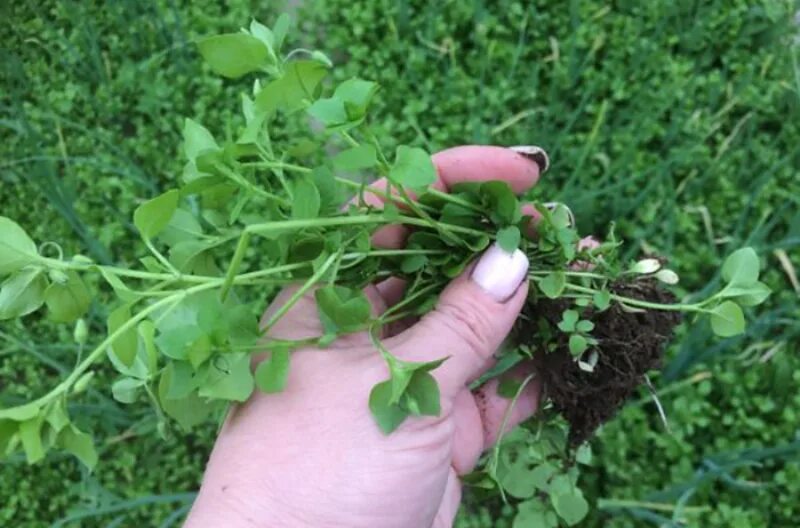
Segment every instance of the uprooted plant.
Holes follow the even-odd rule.
[[[366,114],[379,85],[363,79],[348,79],[323,98],[323,80],[333,64],[322,52],[297,49],[281,54],[289,20],[282,16],[272,29],[253,21],[248,30],[201,39],[198,48],[213,71],[231,79],[256,74],[252,92],[241,96],[244,125],[237,136],[222,141],[192,119],[186,119],[182,139],[187,162],[176,187],[139,205],[132,218],[148,253],[137,269],[97,264],[83,255],[66,256],[53,240],[38,245],[14,221],[0,216],[0,319],[22,318],[45,307],[50,322],[72,325],[79,354],[74,368],[60,383],[31,403],[0,410],[0,454],[22,449],[31,463],[41,460],[52,446],[67,450],[91,468],[98,460],[90,435],[71,424],[66,402],[87,388],[100,361],[107,358],[121,375],[110,389],[117,401],[131,403],[142,395],[154,406],[160,434],[169,434],[169,417],[186,430],[248,398],[253,390],[280,392],[286,383],[293,350],[307,345],[326,346],[343,334],[367,330],[375,337],[381,326],[432,310],[440,290],[494,240],[506,251],[523,250],[531,261],[529,301],[496,365],[482,380],[503,375],[499,390],[513,401],[534,375],[540,376],[551,405],[535,420],[507,435],[467,481],[481,488],[497,489],[520,500],[517,520],[547,526],[577,523],[589,508],[576,484],[578,472],[572,461],[585,462],[591,457],[585,444],[565,455],[607,421],[658,364],[680,315],[708,316],[714,334],[725,338],[744,331],[743,307],[758,305],[770,292],[759,280],[759,259],[751,248],[741,248],[727,258],[721,271],[724,287],[704,299],[680,303],[659,284],[674,285],[679,277],[653,257],[629,264],[620,261],[613,225],[599,247],[582,248],[567,207],[531,200],[538,215],[535,234],[515,192],[503,181],[461,184],[444,194],[431,186],[437,175],[427,151],[400,145],[391,158],[384,153]],[[384,356],[391,376],[365,400],[381,429],[389,435],[408,416],[438,414],[439,392],[429,372],[441,362],[416,364],[398,360],[375,339],[376,351]],[[325,335],[296,342],[264,339],[264,335],[301,296],[313,290]],[[291,282],[301,287],[259,328],[256,305],[244,301],[237,289],[246,286],[271,291]],[[389,277],[402,277],[408,284],[402,300],[375,319],[362,288]],[[412,230],[404,249],[373,248],[370,236],[384,225],[406,225]],[[83,318],[102,289],[118,298],[108,315],[106,332],[87,326]],[[291,138],[278,137],[279,127],[291,121],[306,125],[310,116],[315,126],[299,127]],[[318,164],[308,164],[333,143],[344,147]],[[518,364],[531,365],[525,378],[503,376]],[[369,174],[386,177],[387,187],[367,189]],[[252,372],[251,356],[266,351],[269,355]],[[379,208],[366,203],[366,191],[385,200]]]

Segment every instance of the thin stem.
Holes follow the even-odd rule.
[[[299,299],[303,297],[308,290],[321,280],[324,275],[337,259],[341,257],[340,253],[329,256],[320,268],[299,288],[291,296],[270,318],[261,330],[262,334],[266,333],[273,326],[294,306]]]
[[[180,273],[164,256],[161,252],[157,250],[149,238],[145,237],[143,239],[148,250],[154,255],[156,259],[170,271],[175,277],[179,277]]]
[[[602,274],[587,272],[583,272],[564,270],[558,270],[566,276],[591,278],[604,279],[608,280],[610,278]],[[530,278],[535,278],[538,276],[546,276],[556,270],[531,270],[528,274]]]
[[[263,235],[274,232],[289,231],[312,227],[328,227],[350,225],[382,224],[397,223],[426,227],[431,227],[429,222],[420,218],[402,215],[395,220],[390,221],[384,215],[374,214],[346,216],[310,219],[290,220],[247,225],[245,230],[255,234]],[[444,226],[450,231],[479,236],[487,234],[481,231],[443,222],[436,222],[440,226]]]
[[[697,304],[688,305],[684,304],[667,304],[655,303],[621,296],[611,293],[610,298],[627,305],[666,311],[683,311],[706,312]],[[594,294],[598,290],[568,283],[565,288],[584,293]]]
[[[250,233],[245,229],[242,233],[230,263],[228,269],[220,294],[220,298],[224,302],[226,299],[235,277],[240,267],[246,252],[249,246]]]
[[[641,508],[656,511],[671,512],[677,508],[674,504],[630,500],[603,499],[599,499],[596,506],[600,509],[625,508]],[[691,507],[686,506],[682,509],[689,513],[698,513],[710,511],[710,507],[703,506]]]
[[[289,201],[273,193],[267,191],[258,186],[253,184],[243,177],[221,164],[217,163],[213,165],[226,176],[234,182],[254,193],[273,200],[287,207],[291,205]]]
[[[427,221],[428,225],[440,233],[445,238],[457,244],[461,242],[459,239],[451,234],[448,229],[441,227],[447,224],[435,221],[432,217],[419,207],[419,206],[408,194],[403,186],[396,186],[409,208],[421,218]]]
[[[358,141],[354,139],[350,133],[346,131],[341,131],[340,133],[350,146],[354,147],[358,147],[360,145]]]
[[[496,469],[498,466],[501,446],[511,414],[519,398],[526,387],[535,377],[535,374],[530,374],[522,381],[504,414],[498,433],[498,437],[492,452],[491,460],[489,466],[490,472],[490,476],[496,480]],[[502,486],[498,486],[504,501],[506,500],[505,493]]]
[[[299,165],[282,162],[265,160],[260,162],[246,162],[242,163],[242,166],[249,167],[279,169],[303,173],[311,173],[312,169]]]
[[[438,190],[431,187],[426,191],[431,195],[443,200],[472,210],[480,213],[484,213],[484,210],[478,206],[456,196]]]
[[[402,308],[413,302],[423,295],[433,290],[440,284],[436,283],[424,287],[391,307],[380,317],[380,324],[385,324],[388,320],[387,318]]]

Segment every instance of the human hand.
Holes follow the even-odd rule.
[[[496,442],[510,402],[496,394],[496,379],[471,392],[466,386],[492,365],[492,357],[512,327],[526,298],[528,261],[520,250],[511,255],[494,246],[443,291],[435,309],[409,328],[383,337],[382,344],[402,361],[424,362],[450,357],[432,373],[440,385],[441,413],[438,417],[410,418],[390,435],[382,434],[366,406],[372,386],[388,377],[388,368],[366,333],[344,336],[325,349],[307,347],[293,352],[286,391],[276,394],[254,393],[248,402],[232,410],[214,446],[200,492],[185,526],[192,528],[213,526],[316,527],[451,527],[461,499],[460,476],[473,470],[482,452]],[[447,150],[432,156],[440,179],[434,184],[440,191],[462,181],[504,180],[519,194],[537,182],[540,168],[532,159],[502,147],[466,146]],[[312,294],[301,299],[268,333],[272,338],[296,340],[324,334]],[[377,316],[402,297],[402,284],[396,278],[365,289]],[[527,385],[511,410],[508,427],[533,415],[538,405],[540,388],[536,380]],[[383,247],[402,247],[407,233],[404,227],[388,226],[375,233],[372,244]],[[285,289],[266,312],[265,319],[290,297],[293,290]],[[379,201],[372,193],[367,199]]]

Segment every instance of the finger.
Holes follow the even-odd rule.
[[[579,240],[577,246],[578,251],[595,249],[600,246],[600,242],[590,235]],[[570,267],[575,270],[582,271],[590,270],[594,269],[594,263],[583,261],[578,261],[573,263],[572,263]]]
[[[542,217],[541,213],[537,210],[533,204],[527,203],[521,206],[522,215],[530,217],[530,219],[525,230],[525,235],[529,238],[535,240],[537,236],[536,230],[536,226]]]
[[[499,438],[520,423],[531,417],[538,410],[541,394],[541,384],[535,377],[524,386],[515,401],[497,394],[498,379],[491,380],[473,392],[465,388],[456,397],[453,414],[455,428],[452,465],[460,475],[473,471],[483,453],[495,445]],[[503,378],[510,376],[522,383],[530,373],[530,367],[526,365],[515,369]]]
[[[389,343],[398,357],[410,361],[431,361],[445,357],[449,357],[441,366],[432,372],[439,382],[443,397],[454,397],[467,383],[478,377],[511,329],[521,309],[527,294],[527,280],[528,260],[524,253],[518,250],[510,254],[493,244],[482,256],[473,269],[466,272],[452,282],[441,294],[436,308],[425,316],[415,325]]]
[[[509,373],[508,377],[524,384],[526,379],[528,380],[515,400],[498,395],[498,388],[501,382],[501,378],[494,378],[477,389],[473,394],[480,414],[483,427],[483,450],[488,449],[494,445],[500,436],[505,434],[515,426],[533,416],[538,409],[541,395],[541,382],[537,377],[527,379],[531,374],[530,366],[526,365]]]
[[[539,163],[519,152],[509,148],[494,146],[477,146],[471,145],[451,148],[437,153],[431,157],[437,170],[438,180],[432,185],[439,190],[448,191],[458,183],[497,180],[506,181],[516,194],[520,194],[528,190],[536,184],[542,170]]]

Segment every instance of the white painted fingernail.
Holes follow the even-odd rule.
[[[504,302],[513,295],[525,279],[529,266],[528,258],[521,250],[517,249],[513,253],[509,253],[501,248],[495,243],[485,251],[472,272],[471,279],[490,295],[494,299],[499,302]]]
[[[541,174],[547,171],[550,165],[549,158],[545,150],[540,147],[532,145],[513,146],[508,148],[534,161],[539,167]]]

